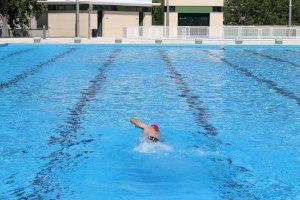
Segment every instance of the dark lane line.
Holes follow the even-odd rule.
[[[63,144],[71,142],[69,136],[74,133],[75,133],[80,129],[81,125],[80,117],[83,113],[84,109],[91,100],[97,95],[107,78],[105,73],[106,73],[118,54],[119,54],[120,50],[119,49],[114,51],[113,51],[107,59],[107,60],[98,70],[98,74],[89,82],[91,83],[87,89],[85,89],[81,92],[81,96],[77,102],[76,103],[74,108],[70,110],[69,115],[64,125],[59,128],[63,130],[60,133],[60,144]],[[53,138],[51,139],[55,139],[50,141],[51,144],[54,144],[57,139]],[[67,144],[67,147],[69,147],[69,144]]]
[[[34,67],[24,71],[23,73],[17,75],[11,79],[9,81],[0,83],[0,90],[4,88],[7,88],[12,86],[23,80],[29,76],[33,75],[39,71],[45,66],[55,62],[59,59],[61,59],[65,57],[67,55],[76,50],[74,49],[76,48],[71,48],[68,50],[67,51],[55,56],[52,58],[48,60],[38,64],[34,66]]]
[[[0,44],[0,48],[3,47],[9,46],[8,45],[8,43],[3,43],[5,44]]]
[[[250,53],[251,53],[251,54],[259,56],[270,59],[271,60],[279,62],[286,63],[298,68],[300,67],[300,65],[286,60],[279,58],[275,57],[265,54],[264,54],[257,52],[249,50],[243,50]]]
[[[182,75],[178,72],[172,64],[171,60],[170,60],[165,52],[160,50],[159,53],[161,58],[165,63],[165,65],[171,76],[170,77],[175,80],[181,92],[181,93],[180,97],[185,98],[190,108],[196,112],[192,112],[196,118],[196,122],[202,127],[204,128],[207,133],[207,134],[212,135],[214,136],[218,134],[216,128],[208,122],[207,118],[208,116],[207,112],[203,105],[203,101],[200,100],[198,96],[193,95],[191,90],[188,85],[187,85],[183,79]]]
[[[82,129],[82,124],[81,120],[84,110],[90,101],[94,99],[99,92],[105,82],[107,78],[106,73],[110,68],[116,57],[120,52],[120,50],[114,50],[110,55],[105,63],[98,69],[98,73],[90,82],[88,88],[81,91],[81,95],[78,101],[75,103],[74,108],[70,109],[68,116],[66,120],[63,125],[59,126],[58,130],[59,134],[59,137],[51,137],[49,145],[59,144],[59,149],[50,153],[48,156],[42,159],[51,159],[45,166],[45,167],[38,172],[31,186],[16,189],[11,193],[17,196],[24,198],[42,198],[43,194],[56,193],[56,197],[58,198],[63,195],[62,188],[60,188],[59,183],[52,183],[51,181],[56,179],[51,177],[51,175],[56,168],[61,169],[70,165],[71,159],[75,159],[83,156],[83,154],[90,153],[84,151],[80,154],[73,156],[68,152],[70,147],[77,145],[83,144],[85,145],[93,141],[93,139],[89,139],[80,141],[77,142],[76,135],[81,127]],[[34,187],[34,192],[24,197],[25,189]],[[63,163],[65,160],[66,164]]]
[[[295,53],[300,54],[300,51],[290,50],[286,50],[284,51]]]
[[[242,74],[248,77],[252,78],[261,84],[265,84],[269,87],[267,88],[274,90],[279,94],[292,100],[296,101],[296,102],[300,107],[300,97],[299,97],[294,93],[288,90],[277,85],[274,81],[261,78],[254,74],[246,68],[238,66],[238,65],[232,63],[227,60],[226,59],[214,54],[211,52],[207,50],[203,50],[211,56],[225,63],[229,66],[237,71]]]
[[[208,135],[216,136],[218,133],[216,129],[213,125],[209,124],[207,118],[208,115],[206,109],[201,105],[204,102],[200,100],[198,96],[193,96],[192,91],[184,81],[182,76],[176,69],[172,64],[171,60],[170,60],[165,52],[160,50],[159,52],[162,60],[164,61],[167,69],[171,75],[170,76],[178,85],[180,89],[181,93],[180,97],[185,99],[191,109],[194,110],[193,115],[195,116],[197,124],[205,129],[207,133],[203,135]],[[242,194],[252,199],[256,199],[255,195],[248,192],[246,188],[246,184],[244,181],[244,186],[234,180],[230,175],[226,180],[221,187],[228,191],[226,191],[222,194],[225,199],[232,199],[231,192],[237,192]],[[211,158],[211,161],[219,163],[224,163],[229,166],[230,169],[233,169],[234,173],[238,172],[239,173],[245,173],[250,171],[244,167],[240,166],[234,164],[231,158]],[[210,146],[214,149],[217,149],[216,144],[225,144],[214,137],[209,140],[210,144],[205,144]],[[197,147],[197,145],[194,146]],[[228,190],[229,187],[229,192]]]
[[[20,54],[29,52],[33,50],[33,49],[37,49],[35,48],[30,48],[28,49],[27,49],[16,51],[4,56],[0,57],[0,61],[2,61],[13,56],[20,55]]]

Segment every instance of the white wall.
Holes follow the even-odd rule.
[[[75,11],[52,11],[48,13],[49,38],[50,37],[74,37],[75,35],[75,22],[76,18]],[[80,36],[83,37],[88,37],[88,13],[87,11],[83,13],[80,13]],[[97,11],[93,11],[91,15],[91,29],[97,29]]]
[[[104,11],[103,14],[103,22],[102,20],[103,26],[103,37],[123,37],[123,28],[128,27],[139,27],[139,12],[134,12],[116,11]]]
[[[144,15],[143,25],[144,27],[148,27],[152,26],[152,16],[151,12],[145,12]]]

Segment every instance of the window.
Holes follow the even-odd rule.
[[[65,10],[75,10],[77,8],[73,5],[66,5],[65,8]]]
[[[169,6],[169,12],[175,12],[176,8],[175,10],[175,6]],[[167,6],[164,7],[165,12],[167,12]]]
[[[56,10],[65,10],[65,5],[57,5],[56,8]]]
[[[76,5],[49,5],[48,8],[48,10],[53,11],[57,10],[58,11],[66,11],[64,10],[72,11],[76,10]],[[84,5],[80,5],[80,10],[88,10],[88,7],[90,7],[86,4],[82,4]]]
[[[147,7],[129,6],[121,6],[103,5],[94,5],[93,8],[94,10],[103,11],[123,11],[142,12],[151,12],[151,7]],[[68,4],[70,5],[48,5],[48,10],[53,11],[57,10],[61,11],[66,10],[76,10],[76,5],[72,5]],[[89,5],[87,4],[83,4],[81,5],[80,6],[80,10],[87,10],[89,9]],[[175,6],[174,9],[175,11]]]
[[[219,7],[213,7],[213,12],[222,12],[222,7],[221,7],[217,6]]]

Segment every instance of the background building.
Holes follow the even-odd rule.
[[[224,0],[165,0],[165,25],[169,25],[170,27],[185,26],[210,26],[210,35],[218,37],[221,34],[220,29],[223,25],[223,14],[222,9],[224,5]],[[167,16],[167,5],[169,5],[169,16]]]
[[[125,27],[152,26],[152,21],[151,8],[153,4],[151,0],[90,0],[92,1],[85,0],[80,0],[80,33],[81,37],[88,37],[89,31],[89,23],[90,25],[90,30],[93,30],[93,34],[96,34],[101,37],[123,37],[123,28]],[[76,13],[76,0],[46,0],[44,1],[40,1],[48,4],[48,21],[49,37],[75,37]]]
[[[169,26],[223,26],[223,15],[222,8],[224,5],[224,0],[165,0],[165,5],[169,4],[170,8],[169,21]],[[165,19],[167,18],[165,15]],[[165,24],[167,21],[165,20]]]
[[[105,37],[123,37],[123,28],[128,27],[133,28],[141,26],[145,28],[152,26],[152,14],[151,12],[152,6],[156,5],[150,0],[80,0],[80,37],[88,37],[90,31],[92,30],[94,36]],[[165,0],[165,10],[167,10],[167,5],[169,5],[169,14],[165,12],[164,17],[165,25],[175,28],[178,26],[187,26],[191,27],[200,26],[210,27],[209,34],[217,37],[221,34],[220,29],[223,25],[223,14],[222,9],[224,5],[224,0]],[[48,13],[47,17],[48,23],[49,37],[75,37],[76,13],[76,0],[45,0],[43,1],[39,1],[48,4]]]

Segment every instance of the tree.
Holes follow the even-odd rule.
[[[14,29],[19,28],[24,29],[28,27],[29,25],[30,18],[34,17],[38,17],[42,15],[46,10],[46,9],[45,5],[37,2],[37,0],[1,0],[2,2],[2,15],[3,31],[2,36],[7,37],[8,35],[8,28],[7,23],[11,29]]]
[[[8,1],[6,0],[2,0],[1,14],[2,28],[2,35],[3,37],[7,37],[9,36],[8,29],[8,25],[7,21],[8,15]]]
[[[288,25],[288,20],[289,0],[259,0],[261,1],[253,0],[225,0],[224,10],[225,24],[234,25]],[[294,0],[293,9],[293,23],[300,23],[300,2]]]
[[[297,1],[294,1],[293,12],[293,24],[296,25],[300,25],[300,2],[299,0],[295,0]]]
[[[159,3],[162,5],[158,6],[154,6],[152,9],[153,23],[153,25],[163,25],[164,23],[164,0],[153,0],[154,3]]]

